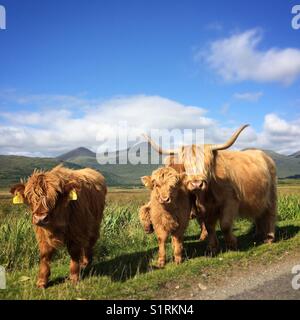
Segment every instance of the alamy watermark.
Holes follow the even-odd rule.
[[[292,14],[295,16],[292,18],[292,23],[291,21],[292,27],[293,29],[298,30],[300,29],[300,4],[298,5],[293,6],[292,10]]]
[[[201,156],[203,154],[204,142],[204,129],[184,129],[180,128],[176,129],[152,129],[147,132],[147,137],[143,135],[139,129],[128,125],[126,121],[123,121],[116,124],[111,130],[109,137],[102,138],[104,137],[103,132],[99,132],[96,139],[99,144],[96,155],[99,164],[130,164],[134,165],[141,164],[160,164],[162,159],[160,154],[157,150],[157,148],[161,148],[166,151],[174,150],[178,150],[179,146],[190,146],[194,144],[198,146],[195,157],[199,153],[200,160],[203,160]],[[156,150],[150,147],[148,143],[149,139],[157,146]],[[181,161],[177,158],[174,158],[175,163]],[[196,151],[191,151],[191,153]],[[168,152],[163,153],[168,154]]]
[[[295,290],[299,290],[300,288],[300,265],[295,265],[292,269],[292,274],[294,274],[295,275],[292,280],[291,285],[292,283],[292,288]]]
[[[5,268],[2,266],[0,266],[0,290],[6,289],[6,277]]]
[[[6,28],[6,10],[4,6],[2,5],[0,5],[0,30],[5,30]]]

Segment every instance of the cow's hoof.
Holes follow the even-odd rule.
[[[36,284],[37,286],[37,288],[44,289],[47,287],[47,281],[40,279],[39,279]]]
[[[174,260],[175,264],[181,264],[183,260],[182,257],[175,257]]]
[[[226,243],[226,250],[229,251],[237,251],[238,249],[237,242],[233,242],[235,241]]]
[[[70,279],[71,283],[75,285],[79,282],[79,276],[77,275],[71,275],[69,279]]]
[[[157,264],[157,267],[161,269],[164,268],[166,263],[164,262],[166,261],[163,261],[159,260]]]
[[[269,239],[269,237],[267,238],[263,241],[265,244],[270,244],[274,243],[275,239],[270,237]]]
[[[205,256],[211,257],[215,257],[217,255],[218,251],[218,247],[216,247],[208,246],[205,251]]]

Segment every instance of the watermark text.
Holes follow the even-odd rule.
[[[292,28],[295,30],[299,30],[300,28],[300,4],[298,5],[293,6],[292,11],[292,13],[294,16],[292,20]]]
[[[0,30],[5,30],[6,28],[6,10],[4,6],[2,5],[0,5]]]

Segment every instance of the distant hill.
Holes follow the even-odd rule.
[[[88,149],[83,147],[80,147],[71,151],[56,157],[57,160],[64,161],[69,161],[78,157],[90,157],[95,158],[97,154]]]
[[[150,163],[150,149],[147,143],[142,143],[133,147],[129,150],[122,150],[106,154],[98,159],[96,158],[96,154],[85,148],[79,148],[57,157],[57,159],[63,159],[83,167],[90,167],[100,171],[106,178],[108,185],[115,186],[121,186],[125,187],[134,186],[141,186],[140,178],[141,176],[150,174],[154,169],[158,168],[159,164],[150,165],[146,164],[137,164],[135,165],[128,162],[128,158],[139,157],[142,163]],[[99,164],[98,160],[103,163],[108,162],[112,164]],[[163,163],[161,157],[159,159],[159,163]],[[77,154],[76,158],[73,154]],[[114,159],[115,164],[112,163]]]
[[[300,175],[300,157],[296,155],[300,153],[300,152],[295,153],[294,155],[288,156],[277,153],[273,151],[267,150],[264,151],[275,161],[277,168],[277,173],[279,178],[295,178]]]
[[[25,178],[29,176],[35,168],[39,169],[48,170],[62,163],[67,167],[76,169],[81,167],[80,165],[73,163],[60,161],[54,158],[35,158],[22,156],[4,155],[0,155],[0,187],[7,186],[20,181],[20,178]]]
[[[289,157],[298,158],[300,158],[300,151],[299,151],[297,152],[296,152],[290,155]]]
[[[0,155],[0,187],[7,186],[13,183],[18,182],[20,178],[29,176],[35,168],[48,170],[61,163],[70,168],[77,168],[90,167],[102,172],[106,179],[109,186],[117,186],[124,187],[141,186],[140,177],[149,174],[163,162],[160,156],[158,163],[153,165],[143,164],[131,164],[126,162],[128,158],[133,159],[142,156],[140,160],[144,163],[150,163],[150,149],[147,143],[142,143],[129,150],[122,150],[115,153],[109,153],[97,159],[95,153],[88,149],[81,147],[59,156],[56,158],[37,158],[14,156],[10,156]],[[291,178],[296,179],[300,178],[300,151],[288,156],[280,154],[270,150],[263,150],[273,158],[276,163],[279,178]],[[116,164],[99,164],[98,160],[103,161],[108,159],[112,160],[116,158]]]

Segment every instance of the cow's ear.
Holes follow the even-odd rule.
[[[25,202],[24,192],[25,188],[25,186],[22,182],[11,187],[10,192],[14,197],[13,198],[13,204],[21,204]]]
[[[150,189],[153,189],[153,185],[152,181],[151,176],[145,176],[141,177],[141,180],[144,185],[145,186]]]
[[[80,186],[78,182],[72,180],[72,181],[67,182],[64,186],[63,191],[66,196],[68,196],[68,199],[72,201],[76,201],[78,198],[78,193],[80,190]]]

